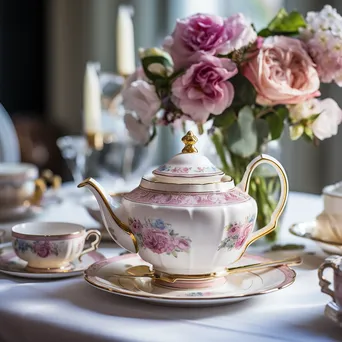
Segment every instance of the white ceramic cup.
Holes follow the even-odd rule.
[[[38,169],[35,165],[31,164],[19,163],[0,163],[0,205],[2,208],[7,207],[15,207],[23,205],[25,201],[30,200],[33,196],[35,192],[35,182],[38,177]]]
[[[45,269],[68,268],[71,262],[82,257],[85,254],[98,248],[101,238],[101,233],[96,230],[87,230],[81,225],[71,223],[53,222],[32,222],[19,224],[12,228],[12,242],[14,250],[17,256],[27,262],[29,267],[34,268]],[[95,240],[91,242],[91,247],[84,249],[85,242],[91,236],[95,236]]]
[[[323,193],[324,209],[322,213],[316,217],[316,225],[315,230],[312,234],[317,238],[319,238],[324,241],[335,242],[342,242],[342,182],[327,186],[323,189]]]

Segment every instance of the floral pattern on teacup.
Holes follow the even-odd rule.
[[[18,252],[25,252],[29,250],[30,251],[38,256],[42,258],[45,258],[49,256],[49,255],[53,255],[58,256],[60,252],[60,245],[56,243],[49,241],[37,241],[29,242],[25,240],[19,239],[15,239],[14,244],[14,249]]]
[[[136,237],[140,248],[146,248],[157,254],[163,254],[172,255],[177,259],[178,253],[185,252],[189,252],[191,247],[191,239],[185,236],[181,236],[172,229],[172,225],[163,221],[161,218],[154,219],[148,218],[141,222],[141,220],[134,218],[129,218],[129,224],[132,231]]]
[[[225,248],[229,251],[234,248],[239,250],[243,246],[246,241],[248,236],[252,230],[254,225],[255,215],[251,215],[246,218],[244,222],[234,222],[229,225],[225,228],[225,238],[219,243],[218,250]]]

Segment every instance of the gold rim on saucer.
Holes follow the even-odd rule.
[[[164,289],[163,292],[157,292],[165,287],[154,286],[151,278],[127,279],[127,285],[125,277],[118,279],[112,277],[113,271],[116,267],[122,267],[124,273],[124,269],[135,265],[132,264],[147,266],[149,265],[143,261],[136,254],[131,254],[117,257],[109,258],[93,264],[84,272],[84,279],[88,283],[96,288],[118,295],[156,302],[174,304],[188,302],[196,302],[195,305],[210,302],[218,304],[241,300],[251,297],[276,291],[291,285],[295,280],[296,276],[296,272],[287,266],[272,267],[262,272],[248,272],[232,275],[235,278],[225,277],[225,283],[229,281],[235,284],[235,291],[225,284],[218,287],[178,289]],[[245,281],[241,282],[244,277],[249,280],[245,287],[240,287]],[[246,259],[254,259],[256,256],[246,255]],[[270,285],[269,280],[265,282],[270,276],[274,283]]]
[[[45,273],[61,273],[70,272],[74,270],[75,269],[75,265],[71,263],[68,264],[62,267],[56,268],[40,268],[32,267],[27,265],[24,269],[30,273],[44,274]]]

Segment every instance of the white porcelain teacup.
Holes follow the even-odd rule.
[[[19,163],[0,163],[0,204],[1,208],[7,207],[17,207],[23,205],[25,201],[29,200],[34,196],[35,190],[35,182],[38,177],[38,169],[35,165],[31,164]]]
[[[342,243],[342,182],[340,182],[335,184],[327,186],[323,189],[323,193],[324,209],[322,213],[316,217],[316,226],[313,232],[313,236],[322,240],[332,242],[338,243]]]
[[[68,268],[71,262],[82,257],[85,254],[98,248],[101,238],[101,233],[96,230],[87,230],[81,225],[71,223],[53,222],[32,222],[19,224],[12,228],[12,242],[14,250],[17,256],[28,263],[27,267],[34,268],[45,269]],[[85,242],[91,236],[95,236],[95,240],[91,242],[91,247],[84,249]]]
[[[325,259],[325,260],[321,265],[318,270],[318,274],[320,282],[321,291],[331,296],[333,300],[339,307],[342,311],[342,256],[333,255]],[[323,273],[326,268],[332,268],[334,273],[334,278],[333,276],[334,282],[333,289],[330,288],[331,283],[325,278]]]

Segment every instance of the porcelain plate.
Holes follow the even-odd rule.
[[[151,266],[142,260],[137,254],[129,254],[103,260],[93,264],[84,272],[86,281],[93,286],[101,290],[122,296],[130,297],[157,304],[180,306],[194,306],[219,305],[239,301],[259,295],[264,294],[282,289],[288,286],[294,282],[296,274],[293,270],[286,266],[276,267],[272,267],[256,272],[250,272],[228,275],[225,279],[224,284],[217,287],[213,287],[205,289],[171,289],[166,287],[156,286],[150,278],[127,278],[119,276],[126,274],[126,270],[131,267],[141,265]],[[268,259],[250,255],[245,255],[241,260],[233,265],[237,266],[256,263],[256,261],[268,261]]]

